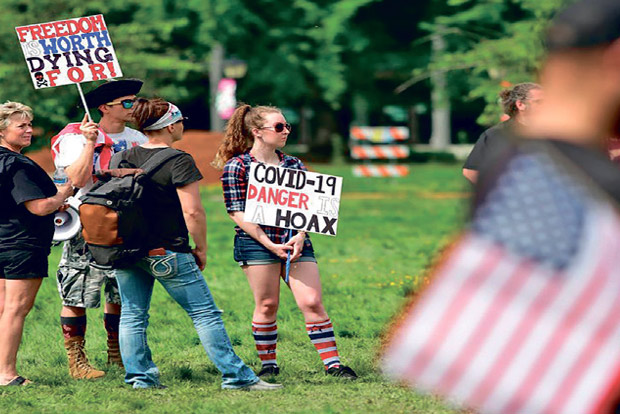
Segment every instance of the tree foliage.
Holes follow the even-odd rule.
[[[447,0],[448,9],[428,22],[420,25],[430,33],[440,31],[447,40],[448,46],[445,52],[433,59],[427,67],[413,69],[413,81],[427,79],[433,70],[445,71],[449,73],[454,96],[464,96],[469,100],[483,98],[487,104],[485,109],[478,119],[482,125],[496,123],[502,111],[497,104],[499,90],[513,84],[536,80],[540,64],[544,56],[543,44],[544,30],[550,18],[565,2],[564,0]]]
[[[428,105],[430,87],[426,80],[433,69],[448,72],[453,102],[483,98],[489,104],[479,121],[489,123],[498,118],[497,97],[502,81],[516,83],[535,79],[543,51],[539,36],[548,18],[561,4],[562,0],[431,0],[409,2],[393,0],[295,0],[285,3],[275,0],[55,0],[3,0],[3,12],[0,16],[0,44],[3,54],[0,64],[0,101],[15,100],[31,105],[35,109],[36,122],[48,137],[69,121],[80,120],[82,111],[76,88],[72,85],[36,90],[32,86],[14,28],[18,26],[103,13],[125,77],[136,77],[146,80],[142,93],[146,96],[160,96],[176,102],[199,115],[200,126],[204,128],[209,98],[208,70],[212,47],[217,43],[223,46],[227,56],[245,60],[248,65],[247,75],[238,82],[238,98],[249,103],[271,104],[283,107],[311,107],[317,114],[312,125],[334,130],[336,109],[345,120],[353,101],[364,101],[371,111],[380,112],[385,105]],[[442,31],[448,45],[446,52],[431,58],[430,35]],[[85,92],[97,84],[84,84]]]
[[[143,95],[158,95],[177,102],[193,103],[208,100],[208,65],[212,46],[217,42],[223,45],[228,54],[246,60],[249,67],[247,77],[240,82],[239,94],[243,99],[278,105],[299,105],[307,101],[320,102],[334,109],[341,105],[341,98],[348,86],[345,76],[346,70],[342,57],[356,40],[350,34],[348,22],[358,9],[374,0],[296,0],[285,6],[276,0],[190,0],[183,2],[167,0],[5,0],[0,18],[0,45],[5,52],[0,63],[0,99],[21,101],[34,107],[38,125],[51,132],[69,121],[81,118],[77,90],[72,85],[36,90],[32,87],[14,28],[18,26],[96,14],[104,15],[124,76],[146,79]],[[87,91],[97,85],[84,85]]]

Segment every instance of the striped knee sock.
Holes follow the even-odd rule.
[[[252,322],[252,331],[257,351],[262,363],[262,367],[273,366],[277,366],[276,357],[277,335],[277,324],[275,321],[270,323],[258,322]]]
[[[325,320],[325,321],[306,324],[306,329],[311,341],[316,348],[325,366],[326,370],[332,367],[338,367],[340,364],[340,360],[338,352],[332,324],[330,319]]]

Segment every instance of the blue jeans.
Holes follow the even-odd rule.
[[[155,279],[159,281],[175,301],[185,310],[192,320],[204,348],[208,356],[222,374],[222,388],[240,388],[257,382],[258,378],[234,352],[221,317],[222,311],[217,308],[205,281],[191,254],[166,251],[166,255],[143,258],[133,267],[115,270],[122,302],[119,337],[122,358],[126,371],[125,382],[136,388],[147,388],[159,385],[159,370],[152,360],[151,351],[148,345],[146,332],[148,324],[150,303]]]

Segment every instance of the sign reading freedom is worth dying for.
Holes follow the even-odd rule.
[[[277,227],[336,236],[341,191],[342,187],[342,178],[334,176],[252,162],[250,166],[250,175],[248,184],[244,217],[245,221],[263,225]]]
[[[118,77],[122,76],[120,65],[117,60],[107,28],[102,15],[90,16],[18,27],[15,27],[35,89],[37,89]]]

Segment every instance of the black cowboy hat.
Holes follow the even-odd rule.
[[[87,103],[90,108],[96,108],[103,104],[114,101],[116,99],[123,96],[136,95],[140,90],[143,84],[142,80],[136,79],[123,79],[121,80],[111,80],[104,83],[86,94],[85,97]]]

